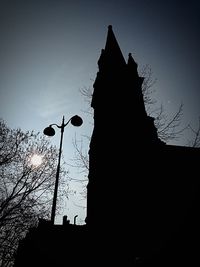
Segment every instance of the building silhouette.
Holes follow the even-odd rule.
[[[31,229],[25,239],[21,241],[16,257],[15,267],[32,266],[76,266],[84,265],[105,266],[134,266],[138,265],[153,266],[169,266],[173,264],[199,264],[199,255],[200,221],[198,217],[200,198],[198,165],[200,157],[200,148],[168,145],[159,139],[153,118],[147,114],[142,93],[142,85],[144,78],[139,76],[137,69],[137,64],[130,53],[126,63],[111,27],[109,25],[105,48],[102,49],[98,64],[99,69],[93,86],[94,88],[91,105],[94,110],[94,126],[89,149],[89,170],[87,192],[87,211],[86,224],[81,226],[68,224],[65,220],[63,225],[52,225],[48,222],[40,221],[38,228]]]

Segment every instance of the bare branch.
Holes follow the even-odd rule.
[[[183,113],[183,105],[182,103],[179,107],[178,111],[171,117],[173,118],[168,119],[166,115],[162,106],[160,107],[160,111],[159,109],[157,115],[155,118],[155,125],[158,131],[158,135],[163,141],[176,140],[180,137],[181,133],[183,133],[187,127],[180,128],[181,121]]]
[[[196,130],[189,124],[188,127],[190,129],[194,135],[193,141],[192,139],[189,143],[189,146],[194,147],[200,147],[200,116],[199,119],[198,126]]]

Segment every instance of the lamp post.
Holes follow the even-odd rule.
[[[55,135],[55,131],[53,127],[52,126],[54,125],[58,127],[61,131],[60,143],[58,161],[56,175],[55,185],[53,199],[51,217],[51,222],[53,225],[55,220],[56,206],[57,197],[58,187],[59,177],[60,167],[60,163],[62,150],[62,146],[64,129],[68,124],[70,121],[72,125],[77,127],[82,125],[83,121],[82,118],[77,115],[76,115],[72,117],[65,123],[65,121],[64,116],[63,116],[61,125],[54,124],[50,124],[47,128],[44,129],[43,133],[48,136],[53,136]]]

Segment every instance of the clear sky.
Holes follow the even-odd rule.
[[[79,90],[84,87],[91,87],[97,71],[97,63],[101,50],[105,45],[108,24],[112,24],[114,32],[125,58],[131,52],[139,67],[149,64],[153,72],[153,78],[157,79],[155,86],[155,96],[159,104],[163,104],[167,114],[174,114],[182,102],[184,106],[183,124],[191,123],[194,128],[198,126],[198,118],[200,114],[200,76],[199,69],[200,55],[199,51],[200,43],[200,2],[196,0],[185,1],[127,0],[86,0],[82,1],[56,0],[0,0],[0,116],[12,127],[19,127],[25,130],[33,130],[41,132],[51,123],[61,123],[62,116],[65,115],[66,120],[77,113],[83,118],[84,123],[80,128],[68,127],[65,131],[63,149],[65,160],[70,163],[74,150],[71,139],[76,135],[79,140],[85,135],[90,135],[92,130],[91,117],[85,112],[87,105]],[[83,205],[77,192],[78,197],[72,197],[66,202],[67,212],[71,219],[77,214],[84,219],[84,210],[75,206],[74,202],[78,205]],[[57,134],[51,141],[59,146],[59,132],[57,128]],[[190,135],[179,140],[179,145],[184,145]],[[78,192],[78,186],[74,183],[72,187]],[[87,143],[84,150],[88,150]],[[83,174],[77,174],[78,178]]]

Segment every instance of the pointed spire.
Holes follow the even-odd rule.
[[[141,77],[139,76],[137,68],[138,68],[138,64],[135,62],[134,58],[133,58],[131,53],[129,53],[128,57],[128,61],[127,65],[130,73],[131,74],[130,77],[132,77],[134,80],[136,76],[137,78],[137,82],[139,86],[140,87],[141,87],[144,80],[144,77]]]
[[[102,49],[102,52],[98,64],[99,62],[99,67],[100,67],[106,64],[108,67],[108,65],[117,66],[126,65],[126,63],[120,48],[115,36],[113,32],[112,27],[110,24],[108,27],[108,30],[106,42],[105,49]]]
[[[137,64],[133,58],[131,53],[129,53],[128,58],[128,66],[130,66],[132,68],[137,70],[138,65]]]
[[[107,41],[106,39],[105,52],[107,53],[111,53],[115,59],[116,60],[117,60],[119,64],[121,61],[121,64],[126,64],[125,60],[122,53],[118,43],[112,29],[112,25],[109,25],[108,28]]]

